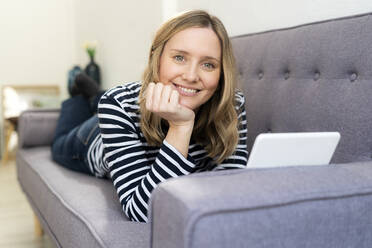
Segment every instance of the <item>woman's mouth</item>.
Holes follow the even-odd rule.
[[[179,85],[173,83],[173,84],[178,92],[179,92],[180,95],[187,96],[193,96],[197,95],[197,93],[201,90],[189,88]]]

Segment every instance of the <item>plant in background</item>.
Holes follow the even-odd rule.
[[[85,41],[83,45],[83,47],[86,51],[91,59],[94,59],[95,54],[97,45],[99,43],[96,41]]]
[[[83,47],[89,55],[90,61],[85,68],[84,71],[87,75],[96,81],[99,86],[101,85],[100,69],[98,65],[95,63],[94,58],[95,55],[98,42],[96,41],[86,41],[85,43],[84,41]]]

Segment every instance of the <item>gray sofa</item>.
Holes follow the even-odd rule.
[[[248,128],[249,150],[256,136],[261,132],[338,131],[343,135],[330,166],[295,167],[264,169],[236,170],[201,173],[169,180],[161,184],[154,190],[150,204],[150,224],[130,222],[121,211],[119,202],[110,181],[98,179],[64,169],[51,161],[50,145],[59,111],[28,111],[21,114],[19,126],[19,149],[17,155],[18,179],[42,226],[58,247],[152,247],[156,248],[185,247],[281,247],[285,248],[298,247],[372,247],[372,36],[372,13],[236,37],[232,38],[239,69],[240,87],[245,91]]]

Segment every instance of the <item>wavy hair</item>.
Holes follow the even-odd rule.
[[[218,86],[213,96],[204,104],[199,109],[196,115],[192,138],[199,144],[203,146],[207,152],[209,157],[213,158],[217,163],[221,163],[224,159],[233,154],[238,142],[238,117],[235,108],[236,73],[235,64],[231,43],[223,24],[217,17],[213,16],[202,10],[196,10],[183,13],[169,20],[163,24],[157,32],[153,41],[149,55],[148,64],[142,76],[142,86],[140,92],[139,98],[141,118],[141,129],[149,145],[153,145],[160,146],[166,136],[167,128],[167,122],[146,109],[145,104],[145,92],[150,82],[159,82],[159,70],[160,58],[166,43],[177,33],[188,28],[195,27],[211,28],[215,32],[219,39],[221,45],[222,55],[221,53],[222,65],[221,72]]]

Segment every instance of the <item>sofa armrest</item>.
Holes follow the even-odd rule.
[[[54,137],[54,134],[58,119],[60,113],[58,109],[44,109],[42,110],[27,110],[21,113],[18,123],[18,135],[19,133],[18,144],[19,148],[27,147],[40,146],[46,146],[51,145]]]
[[[321,166],[238,170],[203,173],[172,179],[162,183],[154,190],[150,203],[151,239],[151,247],[157,248],[180,247],[215,247],[287,247],[372,247],[372,162],[355,163]]]

